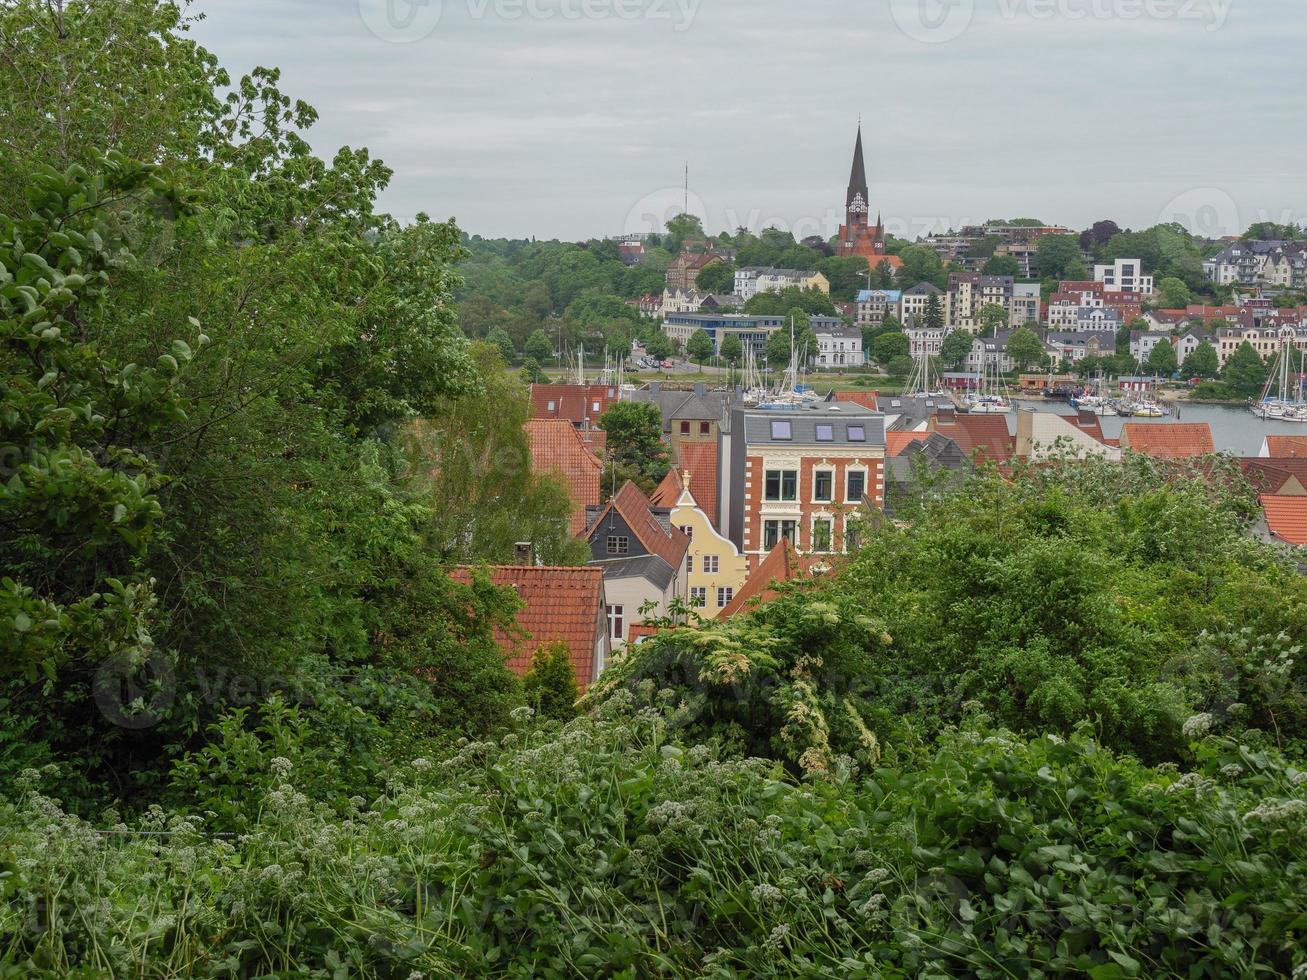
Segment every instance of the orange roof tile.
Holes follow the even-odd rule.
[[[1269,435],[1265,438],[1270,457],[1282,458],[1291,457],[1307,457],[1307,436]]]
[[[676,570],[684,560],[689,546],[689,538],[678,528],[664,526],[662,522],[652,513],[650,501],[633,482],[628,481],[609,502],[591,524],[591,535],[595,533],[610,510],[615,510],[648,553],[660,557]]]
[[[596,384],[579,385],[571,384],[533,384],[530,391],[534,418],[566,419],[578,427],[587,419],[594,423],[611,403],[619,400],[616,387]]]
[[[930,422],[931,429],[952,438],[969,458],[978,457],[984,461],[1001,462],[1008,461],[1015,451],[1015,437],[1009,432],[1007,416],[998,415],[955,415],[950,419],[933,416]]]
[[[856,391],[848,391],[840,392],[836,391],[834,397],[836,402],[849,402],[860,405],[874,411],[878,411],[878,393],[873,391],[862,392]]]
[[[690,474],[689,489],[696,502],[716,529],[718,523],[717,517],[718,495],[718,448],[716,443],[703,443],[681,442],[678,448],[678,469]]]
[[[1289,480],[1295,477],[1301,485],[1307,487],[1307,456],[1282,458],[1270,457],[1240,458],[1239,464],[1244,476],[1260,493],[1271,494],[1279,494]]]
[[[1120,439],[1122,448],[1141,454],[1157,458],[1172,459],[1184,458],[1214,454],[1216,451],[1209,424],[1205,423],[1136,423],[1126,422],[1123,427]]]
[[[496,642],[504,652],[508,668],[521,677],[529,668],[532,654],[542,646],[559,641],[567,644],[579,689],[583,692],[593,679],[596,640],[607,634],[602,570],[596,567],[490,566],[487,570],[494,585],[514,589],[525,605],[517,612],[517,624],[528,636],[510,635],[499,629],[495,631]],[[465,566],[450,571],[450,577],[463,584],[471,583],[472,570]]]
[[[811,572],[814,567],[831,556],[799,556],[788,540],[782,540],[757,567],[719,615],[718,619],[728,619],[744,611],[757,600],[757,604],[764,604],[777,598],[779,593],[774,586],[793,580]]]
[[[678,467],[674,466],[669,469],[663,480],[649,498],[652,505],[659,508],[674,508],[684,488]]]
[[[885,433],[886,443],[886,457],[892,457],[900,455],[906,448],[914,442],[928,440],[931,434],[930,432],[901,431],[890,431]]]
[[[531,419],[524,424],[530,442],[533,472],[553,474],[562,479],[568,488],[573,504],[571,533],[575,535],[583,533],[586,527],[586,507],[599,505],[602,464],[598,457],[585,447],[582,436],[569,421],[562,419]]]
[[[1307,546],[1307,497],[1263,495],[1260,499],[1270,531],[1278,539],[1297,546]]]

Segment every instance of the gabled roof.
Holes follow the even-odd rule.
[[[532,384],[531,391],[534,418],[564,418],[578,426],[588,419],[594,423],[610,404],[618,400],[618,392],[616,387],[596,384],[579,385],[571,384]]]
[[[1007,417],[1002,415],[953,415],[951,419],[944,415],[936,414],[931,421],[931,429],[949,437],[959,445],[968,458],[978,457],[982,460],[999,463],[1007,461],[1015,451],[1015,438],[1009,431]]]
[[[799,556],[788,540],[783,539],[758,566],[717,617],[722,620],[731,618],[743,611],[755,600],[762,604],[772,601],[780,595],[774,586],[810,574],[825,556]]]
[[[914,442],[923,442],[930,438],[931,433],[926,431],[891,431],[886,433],[886,458],[898,457]]]
[[[1286,494],[1303,495],[1307,490],[1307,478],[1307,457],[1281,458],[1241,458],[1238,462],[1244,476],[1260,494]]]
[[[1296,546],[1307,546],[1307,497],[1263,495],[1260,499],[1266,518],[1269,530],[1277,539]]]
[[[624,579],[641,578],[648,580],[661,590],[666,590],[675,577],[676,571],[661,558],[655,555],[645,555],[625,558],[610,559],[594,562],[589,566],[602,570],[606,582]]]
[[[1121,448],[1152,457],[1173,459],[1195,457],[1214,454],[1216,450],[1208,423],[1137,423],[1127,422],[1123,427],[1121,437]]]
[[[650,501],[633,482],[628,481],[609,502],[592,523],[590,529],[591,535],[596,534],[610,511],[616,511],[646,551],[661,558],[674,568],[679,567],[689,547],[689,539],[684,533],[663,523],[652,511]]]
[[[688,488],[698,506],[706,514],[714,529],[718,526],[717,516],[719,468],[718,447],[716,443],[681,442],[678,447],[677,469],[689,475]]]
[[[650,496],[650,502],[654,507],[663,508],[673,508],[684,489],[678,467],[672,466],[660,484]]]
[[[586,447],[582,434],[567,419],[530,419],[525,424],[531,450],[533,472],[555,474],[567,484],[573,504],[571,532],[575,536],[585,531],[587,506],[597,505],[600,501],[600,491],[602,464],[598,457]]]
[[[1269,456],[1275,458],[1303,457],[1307,459],[1307,436],[1275,435],[1266,435],[1265,442]]]
[[[527,634],[525,638],[495,630],[495,640],[505,654],[507,666],[519,677],[529,669],[532,654],[542,646],[558,641],[567,644],[578,686],[583,691],[593,679],[596,638],[603,633],[600,625],[604,604],[603,572],[597,567],[505,566],[488,567],[490,579],[496,586],[513,588],[525,605],[517,612],[517,625]],[[464,566],[450,571],[450,577],[463,584],[471,583],[471,568]]]

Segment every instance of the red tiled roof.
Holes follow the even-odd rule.
[[[689,538],[679,529],[665,527],[651,511],[651,502],[633,482],[628,481],[609,502],[607,506],[596,518],[591,525],[591,535],[595,533],[610,510],[615,510],[647,552],[662,558],[675,570],[684,561],[689,545]]]
[[[1090,412],[1081,412],[1076,415],[1068,417],[1068,422],[1101,443],[1107,444],[1099,417]]]
[[[1265,439],[1270,457],[1278,458],[1301,457],[1307,458],[1307,436],[1269,435]]]
[[[596,384],[581,385],[567,384],[532,384],[531,391],[534,418],[565,418],[578,427],[588,418],[593,424],[611,403],[619,400],[616,387]]]
[[[717,517],[718,459],[718,448],[716,442],[706,443],[680,442],[678,446],[678,469],[690,474],[689,489],[696,502],[708,517],[715,529],[718,523]]]
[[[649,498],[652,505],[661,508],[674,508],[684,488],[680,475],[678,467],[674,466],[669,469],[663,480]]]
[[[1297,546],[1307,546],[1307,497],[1263,495],[1260,499],[1270,531],[1278,539]]]
[[[1209,423],[1136,423],[1126,422],[1123,427],[1120,441],[1123,448],[1141,454],[1159,458],[1178,459],[1212,454],[1216,452]]]
[[[569,421],[562,419],[533,419],[526,422],[525,427],[531,446],[533,472],[555,474],[568,486],[573,504],[571,533],[575,535],[583,533],[586,527],[586,507],[599,505],[602,463],[585,445],[582,436]]]
[[[900,455],[910,445],[914,442],[928,440],[931,433],[927,432],[907,431],[890,431],[885,434],[886,442],[886,458]]]
[[[978,457],[985,461],[1004,462],[1011,458],[1015,450],[1015,437],[1009,432],[1007,417],[1000,415],[955,415],[949,420],[942,421],[940,415],[931,418],[931,429],[952,438],[969,458]]]
[[[1307,488],[1307,456],[1302,457],[1240,458],[1239,464],[1244,476],[1261,494],[1279,494],[1289,480],[1296,477],[1300,484]]]
[[[799,556],[788,540],[782,540],[756,568],[733,598],[722,610],[718,618],[724,620],[739,614],[757,600],[757,604],[764,604],[777,598],[779,594],[774,585],[788,582],[808,573],[827,556]]]
[[[528,636],[510,635],[497,628],[494,638],[505,654],[507,666],[519,677],[529,669],[532,654],[542,646],[559,641],[567,644],[578,686],[583,693],[593,677],[596,641],[605,632],[603,573],[599,567],[490,566],[487,570],[493,585],[513,588],[525,604],[517,613],[517,624]],[[463,584],[471,584],[471,568],[460,567],[451,571],[450,577]]]
[[[854,391],[847,391],[843,392],[835,392],[835,402],[848,402],[860,405],[873,411],[878,411],[878,393],[871,391],[864,392]]]

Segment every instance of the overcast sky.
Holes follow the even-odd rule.
[[[1176,219],[1206,234],[1235,233],[1255,219],[1307,220],[1307,94],[1303,56],[1307,27],[1303,0],[197,0],[207,18],[194,33],[235,75],[257,64],[281,67],[283,91],[314,104],[322,117],[307,137],[326,158],[342,145],[366,146],[396,171],[382,207],[404,220],[421,210],[480,235],[574,239],[648,229],[682,209],[684,168],[688,161],[691,208],[706,218],[709,231],[776,224],[803,235],[834,233],[843,204],[857,119],[862,114],[873,209],[882,208],[890,232],[911,237],[993,217],[1033,217],[1078,228],[1105,217],[1136,228]]]

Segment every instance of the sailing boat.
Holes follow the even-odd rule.
[[[1104,378],[1101,371],[1094,383],[1093,390],[1084,392],[1070,400],[1070,405],[1078,411],[1087,411],[1101,417],[1116,416],[1118,413],[1112,401],[1104,394]]]
[[[923,343],[921,351],[913,358],[914,363],[912,372],[907,381],[904,392],[905,396],[936,398],[934,397],[951,398],[950,393],[936,389],[932,389],[933,372],[930,364],[931,359]]]
[[[799,382],[801,371],[800,366],[801,360],[800,351],[795,348],[795,331],[793,317],[790,317],[790,353],[789,364],[782,376],[775,392],[765,396],[759,407],[764,408],[789,408],[809,405],[817,401],[818,397],[815,393],[805,389]]]
[[[1012,405],[1006,385],[999,378],[997,356],[991,361],[986,351],[979,386],[975,394],[964,400],[963,405],[969,414],[1006,414],[1012,411]],[[990,372],[991,364],[993,368],[993,379]]]
[[[1304,397],[1304,373],[1307,369],[1307,351],[1301,352],[1300,368],[1296,375],[1296,383],[1290,378],[1295,349],[1294,345],[1295,333],[1290,329],[1281,332],[1281,349],[1273,366],[1259,401],[1249,407],[1261,419],[1307,423],[1307,401]],[[1277,386],[1277,393],[1273,398],[1271,391],[1273,386]]]

